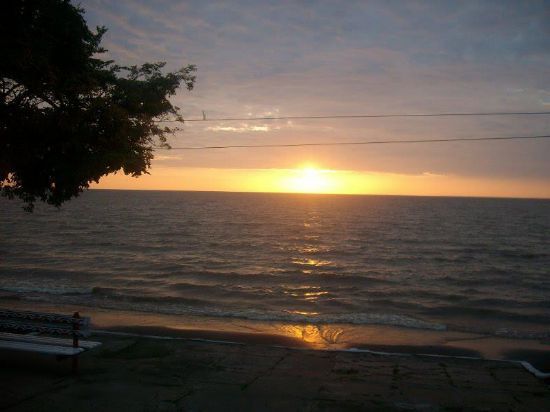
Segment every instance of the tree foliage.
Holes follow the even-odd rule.
[[[156,146],[167,146],[167,135],[177,130],[158,122],[169,118],[184,121],[169,100],[181,83],[191,90],[195,81],[195,66],[191,65],[170,73],[163,73],[164,63],[146,63],[140,66],[122,66],[99,57],[106,51],[99,45],[106,29],[100,26],[94,31],[89,29],[83,17],[83,10],[64,0],[10,0],[1,2],[0,46],[0,190],[4,196],[21,198],[31,210],[35,201],[40,200],[56,206],[75,196],[105,175],[121,170],[128,175],[137,176],[147,173]]]

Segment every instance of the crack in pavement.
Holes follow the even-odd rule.
[[[258,380],[259,378],[264,377],[271,373],[289,354],[289,352],[287,351],[270,367],[263,372],[260,373],[248,382],[241,385],[241,389],[242,391],[246,390],[249,386]]]

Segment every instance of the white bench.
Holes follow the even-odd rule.
[[[76,372],[78,367],[78,354],[101,345],[101,342],[84,341],[79,338],[90,336],[90,317],[80,317],[78,311],[71,316],[57,314],[25,311],[19,311],[0,309],[0,349],[33,352],[54,355],[59,359],[68,357],[72,359],[73,372]],[[46,336],[41,334],[52,335],[70,336],[70,338],[65,338]]]

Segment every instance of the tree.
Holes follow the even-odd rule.
[[[106,51],[99,45],[106,28],[97,26],[95,33],[89,29],[83,17],[84,10],[74,6],[67,0],[10,0],[1,2],[0,52],[0,190],[4,196],[21,198],[31,211],[37,199],[57,206],[77,195],[105,175],[121,170],[127,175],[138,176],[148,172],[155,147],[167,145],[167,136],[178,129],[164,126],[159,121],[170,119],[183,121],[176,108],[168,100],[182,83],[191,91],[195,81],[195,65],[189,65],[175,72],[163,73],[164,62],[146,63],[140,66],[121,66],[110,60],[103,60],[99,57]]]

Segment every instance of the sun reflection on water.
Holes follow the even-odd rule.
[[[297,265],[312,266],[318,267],[319,266],[324,266],[332,264],[333,262],[329,260],[325,260],[310,258],[293,258],[292,263]]]
[[[305,245],[307,246],[300,247],[299,250],[300,252],[308,254],[309,253],[316,253],[321,251],[321,248],[313,246],[314,245]]]
[[[333,345],[339,343],[344,331],[343,329],[337,327],[325,326],[321,326],[310,324],[303,325],[283,325],[280,330],[286,335],[292,337],[297,338],[305,342],[313,344],[317,346],[325,347],[329,345]],[[301,312],[293,312],[297,314]]]
[[[283,291],[285,295],[303,299],[309,302],[314,302],[318,300],[322,296],[330,294],[328,291],[323,290],[318,286],[304,286]],[[289,311],[287,311],[290,313],[305,315],[314,315],[318,313],[316,312]]]
[[[318,312],[305,311],[293,310],[288,310],[287,313],[299,315],[308,316],[315,316],[321,314]]]

